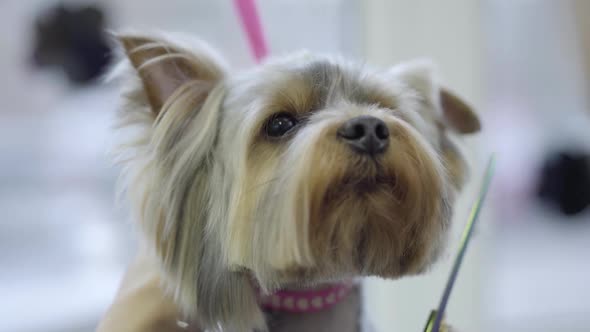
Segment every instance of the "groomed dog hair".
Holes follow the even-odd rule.
[[[266,329],[263,315],[257,303],[257,287],[266,293],[285,286],[305,286],[343,278],[374,275],[390,279],[423,272],[437,257],[444,244],[455,196],[465,180],[467,167],[451,135],[478,132],[480,120],[463,101],[439,85],[430,62],[416,61],[379,71],[337,58],[301,53],[266,61],[262,66],[231,75],[218,55],[201,42],[182,42],[161,36],[153,37],[123,33],[117,37],[127,57],[114,73],[126,80],[120,127],[134,133],[118,150],[118,160],[124,167],[122,187],[130,201],[145,243],[160,260],[165,287],[187,318],[196,319],[204,329],[242,331]],[[370,115],[387,125],[389,149],[374,159],[356,153],[338,137],[340,128],[350,119]],[[296,124],[279,138],[269,134],[268,124],[280,116]]]

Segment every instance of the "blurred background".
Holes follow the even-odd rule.
[[[590,2],[585,0],[447,0],[366,0],[259,0],[259,7],[271,53],[279,54],[303,48],[322,52],[339,53],[385,67],[416,57],[431,57],[438,65],[445,84],[474,104],[483,118],[484,132],[467,140],[474,166],[474,179],[458,204],[453,243],[457,241],[481,177],[483,164],[491,152],[497,152],[498,165],[491,192],[451,300],[447,319],[463,331],[590,331],[590,214],[590,80]],[[118,98],[117,86],[101,83],[99,78],[114,59],[104,29],[126,28],[177,31],[198,35],[222,51],[237,70],[253,65],[253,59],[231,1],[177,0],[98,0],[94,1],[6,0],[0,2],[0,215],[0,332],[65,332],[92,331],[114,295],[126,265],[134,251],[133,233],[124,208],[115,206],[114,186],[118,172],[106,155],[113,142],[111,128]],[[395,281],[366,280],[366,295],[368,313],[378,331],[421,331],[430,309],[438,303],[453,255],[452,246],[447,256],[428,275]]]

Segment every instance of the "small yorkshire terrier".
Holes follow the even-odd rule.
[[[477,116],[468,105],[437,82],[431,63],[416,60],[381,71],[337,58],[304,52],[265,61],[262,65],[240,73],[229,73],[214,51],[199,42],[184,43],[164,38],[129,34],[117,37],[128,58],[117,71],[129,79],[122,115],[123,127],[136,128],[134,140],[121,148],[126,192],[133,203],[143,239],[156,259],[163,297],[169,295],[178,311],[178,318],[196,331],[359,331],[361,299],[351,280],[366,275],[392,279],[422,273],[437,259],[444,245],[456,195],[466,181],[467,164],[452,136],[477,132],[481,126]]]

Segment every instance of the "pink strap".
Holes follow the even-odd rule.
[[[268,52],[266,42],[262,30],[261,24],[257,10],[255,0],[233,0],[241,19],[242,24],[247,34],[248,39],[256,61],[259,62],[266,56]]]

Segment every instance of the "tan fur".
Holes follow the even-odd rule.
[[[463,181],[464,169],[461,156],[447,138],[447,128],[463,133],[476,131],[477,118],[464,103],[448,103],[429,70],[414,64],[397,67],[389,71],[379,71],[335,58],[305,54],[270,60],[264,65],[243,73],[229,75],[209,51],[181,47],[163,38],[119,36],[132,66],[123,66],[122,73],[129,78],[127,100],[122,113],[122,128],[134,131],[135,137],[120,149],[120,159],[125,168],[123,185],[134,205],[139,227],[147,246],[152,249],[163,274],[163,286],[172,296],[186,318],[197,321],[208,330],[243,331],[266,328],[264,317],[258,306],[252,281],[267,292],[287,285],[306,286],[342,278],[373,275],[390,278],[423,272],[436,258],[444,243],[455,196]],[[385,121],[390,133],[390,146],[384,155],[374,159],[357,155],[335,133],[346,121],[360,115],[370,115]],[[299,118],[302,124],[292,133],[277,139],[265,136],[264,129],[269,118],[278,112],[288,112]],[[451,112],[443,107],[461,106]]]

